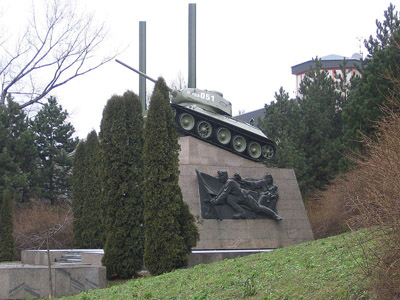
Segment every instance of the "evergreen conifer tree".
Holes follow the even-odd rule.
[[[103,207],[101,204],[101,191],[100,168],[100,146],[97,134],[94,130],[88,134],[85,144],[85,177],[83,178],[84,188],[84,197],[82,215],[84,227],[82,233],[82,241],[81,248],[95,249],[103,247],[102,241],[103,227],[101,222],[103,215]]]
[[[12,261],[14,254],[14,249],[13,226],[13,208],[11,194],[9,190],[4,190],[2,196],[3,200],[1,205],[0,218],[0,261]]]
[[[37,180],[37,150],[34,144],[34,135],[29,125],[28,119],[23,111],[19,109],[18,104],[14,103],[9,96],[7,106],[0,106],[0,195],[5,189],[9,189],[14,198],[20,202],[28,201],[31,193],[35,191],[35,187]]]
[[[73,178],[73,202],[72,202],[74,214],[73,231],[73,243],[75,248],[86,248],[91,249],[103,247],[102,242],[103,227],[101,221],[103,218],[103,207],[101,203],[100,156],[100,146],[97,134],[94,130],[88,134],[86,141],[81,141],[77,146],[74,157]]]
[[[265,113],[264,118],[259,124],[260,128],[265,132],[270,139],[274,140],[277,146],[277,152],[274,159],[266,162],[268,167],[283,168],[291,168],[295,171],[300,188],[303,192],[306,187],[302,180],[299,180],[305,176],[307,171],[307,167],[305,154],[303,150],[299,145],[301,144],[301,139],[298,134],[298,129],[300,117],[300,108],[298,102],[294,99],[290,99],[288,93],[281,87],[278,93],[275,93],[275,100],[265,106]]]
[[[317,59],[315,69],[308,71],[305,76],[300,85],[300,92],[302,97],[297,100],[299,104],[301,113],[298,126],[299,145],[298,146],[305,153],[307,169],[306,175],[301,179],[308,188],[320,188],[327,183],[338,173],[339,167],[338,163],[341,157],[342,141],[342,121],[341,114],[343,107],[340,107],[341,101],[340,94],[327,71],[322,70],[322,65],[321,61]]]
[[[393,95],[398,94],[394,83],[400,75],[400,54],[399,50],[400,40],[400,19],[394,5],[390,4],[388,8],[384,13],[385,18],[383,22],[376,20],[377,28],[376,37],[371,37],[364,42],[369,53],[366,60],[363,61],[362,76],[352,82],[352,86],[348,99],[349,104],[345,108],[343,112],[344,123],[344,139],[346,146],[360,150],[363,148],[361,141],[364,135],[372,137],[376,126],[376,122],[382,118],[382,113],[381,106],[389,103],[385,100]]]
[[[295,170],[297,179],[304,197],[307,197],[307,193],[314,189],[319,189],[329,182],[339,171],[340,160],[342,156],[342,132],[343,122],[341,114],[345,103],[340,92],[326,71],[322,70],[321,60],[315,59],[315,68],[308,71],[300,85],[300,92],[301,96],[294,100],[289,100],[289,96],[281,89],[279,93],[275,95],[277,102],[266,106],[266,114],[261,126],[268,136],[276,141],[278,148],[277,158],[266,164],[270,166],[291,168]]]
[[[72,206],[74,218],[73,221],[73,244],[74,248],[84,248],[83,242],[82,233],[85,227],[83,215],[83,207],[85,200],[85,190],[86,162],[86,150],[85,152],[86,145],[86,141],[80,141],[75,151],[74,158],[73,173],[72,196]]]
[[[103,193],[104,223],[105,241],[103,263],[107,268],[107,278],[131,278],[143,265],[143,246],[144,242],[143,231],[143,199],[142,195],[143,169],[142,159],[143,139],[143,121],[141,104],[137,95],[128,91],[122,96],[113,96],[108,102],[104,109],[101,123],[100,142],[102,164],[101,173]]]
[[[72,182],[71,173],[73,158],[69,154],[73,152],[79,140],[71,138],[75,130],[71,123],[67,122],[68,112],[62,109],[54,97],[50,97],[47,104],[44,105],[35,117],[32,123],[36,138],[36,144],[38,148],[40,161],[39,167],[40,177],[40,183],[41,193],[43,197],[50,200],[53,205],[59,195],[70,195]]]
[[[177,129],[173,119],[172,109],[169,104],[168,89],[163,79],[159,78],[156,84],[152,95],[146,123],[143,154],[145,179],[144,190],[145,214],[144,212],[145,242],[144,264],[153,275],[161,274],[187,265],[191,248],[195,246],[199,236],[193,217],[190,212],[187,205],[183,203],[181,190],[178,184],[179,175],[178,154],[179,149]]]

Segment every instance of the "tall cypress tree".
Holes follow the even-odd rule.
[[[101,172],[103,192],[103,200],[105,219],[104,227],[105,235],[105,240],[103,263],[107,268],[107,278],[130,278],[142,267],[143,259],[143,199],[142,195],[143,167],[142,161],[143,133],[143,123],[142,110],[138,96],[128,91],[122,96],[114,96],[108,101],[103,113],[103,117],[101,122],[100,141],[102,160],[102,167]]]
[[[9,190],[5,190],[2,195],[3,199],[1,206],[0,217],[0,261],[12,261],[14,254],[14,250],[13,227],[13,214],[12,201],[11,194]]]
[[[178,182],[179,176],[178,155],[179,149],[178,136],[173,118],[172,110],[169,104],[168,89],[163,79],[159,77],[153,92],[146,122],[143,158],[144,162],[144,194],[145,210],[144,214],[145,236],[144,264],[153,275],[161,274],[187,265],[191,248],[195,246],[199,235],[192,216],[187,206],[182,200],[182,194]]]
[[[103,227],[99,220],[101,220],[103,216],[102,206],[100,201],[101,195],[100,164],[100,146],[97,134],[94,130],[88,134],[85,146],[85,176],[83,180],[84,186],[84,194],[85,196],[82,208],[83,208],[82,214],[84,227],[82,233],[82,248],[87,248],[91,249],[103,247],[102,241]]]
[[[73,246],[76,248],[84,248],[83,244],[82,233],[84,229],[83,206],[86,197],[85,193],[85,189],[86,163],[86,150],[85,152],[86,145],[86,141],[80,141],[75,151],[74,158],[73,174],[72,197],[72,206],[74,218],[73,223]]]

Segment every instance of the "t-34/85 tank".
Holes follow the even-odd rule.
[[[181,90],[171,90],[171,105],[174,111],[175,120],[181,133],[195,137],[253,161],[262,161],[273,158],[276,152],[276,144],[271,140],[258,128],[247,123],[232,117],[232,108],[231,104],[228,100],[224,99],[222,93],[215,91],[211,91],[194,88],[186,88]],[[155,80],[147,75],[117,60],[117,62],[132,70],[151,81],[155,82]]]
[[[268,138],[260,129],[247,123],[232,117],[232,108],[231,104],[228,100],[224,99],[221,93],[214,91],[202,90],[195,88],[186,88],[179,91],[173,89],[172,94],[171,105],[175,111],[175,120],[181,133],[190,135],[208,142],[226,150],[255,161],[261,161],[273,158],[275,154],[276,148],[274,142]]]

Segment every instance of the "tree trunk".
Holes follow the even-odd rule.
[[[49,298],[50,300],[53,296],[53,287],[52,280],[51,263],[50,257],[49,240],[49,232],[47,232],[46,240],[47,244],[47,258],[48,262],[49,278],[49,285],[50,291]]]

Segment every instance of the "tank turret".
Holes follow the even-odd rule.
[[[186,88],[181,90],[176,90],[170,89],[171,95],[171,105],[173,109],[175,120],[178,126],[178,130],[185,135],[189,135],[207,142],[248,159],[255,161],[262,161],[270,159],[274,157],[276,152],[276,144],[266,136],[259,128],[232,117],[232,105],[228,100],[224,99],[222,93],[215,91],[202,90],[197,88]],[[156,82],[153,78],[117,60],[115,60],[119,63],[151,81]]]
[[[215,91],[202,90],[194,88],[186,88],[179,91],[174,89],[172,92],[172,97],[171,101],[172,103],[184,106],[195,105],[214,112],[219,114],[232,116],[232,107],[231,103],[227,100],[223,98],[223,94],[219,92]]]

